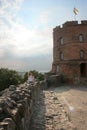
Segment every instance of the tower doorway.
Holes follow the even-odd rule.
[[[86,63],[81,63],[80,66],[80,76],[82,77],[86,77]]]

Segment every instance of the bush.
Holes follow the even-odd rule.
[[[0,71],[0,90],[2,90],[9,87],[9,85],[13,85],[11,84],[15,85],[19,85],[17,84],[21,83],[22,79],[23,78],[19,75],[18,74],[15,70],[8,70],[7,68],[5,69],[6,68],[1,68]]]

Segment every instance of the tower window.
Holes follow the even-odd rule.
[[[60,60],[63,60],[64,58],[64,56],[62,52],[60,52]]]
[[[82,42],[83,42],[84,38],[83,40],[83,35],[81,33],[79,36],[79,41]]]
[[[80,59],[83,59],[84,57],[84,51],[82,49],[80,52]]]
[[[64,44],[63,38],[61,36],[60,41],[61,46],[63,44]]]
[[[59,65],[56,65],[56,73],[60,72],[59,71]]]

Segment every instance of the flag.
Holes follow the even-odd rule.
[[[78,13],[78,9],[74,7],[73,11],[76,16]]]

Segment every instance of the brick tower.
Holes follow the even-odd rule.
[[[59,75],[62,74],[62,75],[67,77],[69,80],[73,81],[74,78],[87,77],[87,20],[84,20],[83,22],[82,20],[80,24],[78,24],[78,21],[69,21],[65,23],[64,23],[62,27],[59,26],[54,28],[53,31],[53,60],[52,69],[52,73],[59,74]]]

